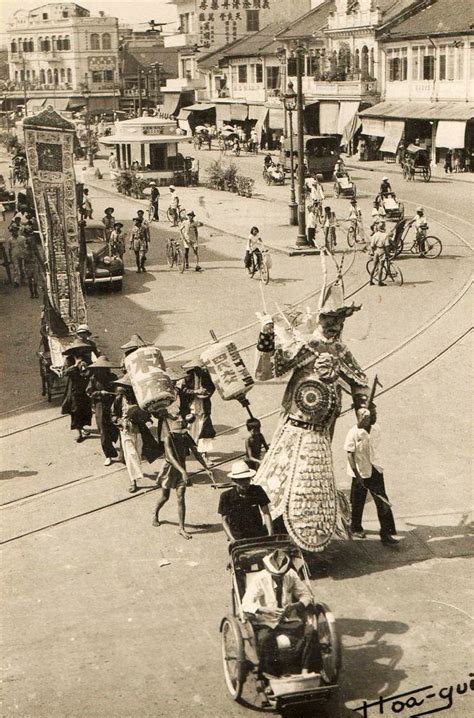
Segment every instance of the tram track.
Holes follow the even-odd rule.
[[[45,526],[39,527],[22,533],[4,540],[0,541],[0,545],[6,545],[27,537],[33,535],[40,533],[70,522],[119,505],[124,503],[144,496],[156,490],[156,487],[149,487],[138,493],[123,497],[98,507],[93,508],[51,523]],[[474,327],[469,327],[452,341],[440,350],[427,361],[417,367],[401,378],[379,392],[378,397],[385,395],[411,379],[432,365],[456,346],[472,332]],[[240,453],[215,464],[214,468],[218,468],[227,464],[244,455]],[[191,479],[196,476],[202,473],[202,469],[189,474]],[[261,418],[266,418],[278,412],[278,409],[265,415]],[[346,414],[352,409],[348,408],[340,414],[342,415]],[[233,430],[237,430],[235,426]]]

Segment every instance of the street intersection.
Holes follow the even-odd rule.
[[[218,494],[199,473],[188,493],[188,516],[194,541],[184,542],[175,534],[176,508],[173,500],[165,507],[162,528],[151,527],[154,502],[153,479],[160,463],[146,468],[147,482],[138,496],[128,496],[126,472],[120,463],[105,469],[97,437],[76,445],[58,406],[40,402],[36,352],[39,341],[39,306],[25,292],[0,285],[4,333],[3,364],[6,377],[1,432],[3,466],[1,527],[4,576],[4,715],[38,716],[179,716],[197,718],[245,715],[245,709],[227,700],[220,663],[219,620],[231,609],[225,542],[217,513]],[[350,715],[361,703],[431,685],[437,689],[469,678],[471,588],[468,581],[473,546],[469,528],[471,501],[470,427],[471,288],[472,184],[436,176],[430,184],[406,183],[394,172],[391,182],[410,216],[418,203],[426,207],[431,231],[443,240],[443,256],[433,261],[407,256],[399,260],[406,280],[403,287],[368,287],[363,251],[345,257],[345,292],[363,309],[345,323],[344,339],[371,379],[377,373],[384,387],[377,403],[385,441],[386,480],[402,540],[395,552],[380,545],[373,503],[367,507],[367,528],[373,530],[366,541],[335,542],[315,570],[314,591],[337,616],[344,649],[339,699],[328,708],[327,716]],[[178,189],[183,204],[202,220],[200,261],[203,273],[170,271],[165,262],[165,239],[175,231],[164,221],[153,225],[147,273],[137,275],[129,252],[123,295],[95,291],[88,296],[89,323],[100,348],[114,361],[120,358],[119,346],[134,332],[159,345],[171,367],[183,363],[213,339],[231,335],[252,372],[258,327],[255,312],[294,304],[316,310],[322,277],[319,257],[287,257],[286,248],[295,243],[296,229],[287,227],[289,187],[266,187],[261,178],[262,156],[234,160],[257,182],[255,198],[247,199],[201,187]],[[232,460],[243,451],[245,414],[239,404],[213,401],[218,482],[224,482]],[[263,239],[274,251],[270,284],[264,289],[244,271],[245,239],[252,224],[259,225]],[[104,178],[90,184],[95,219],[111,204],[128,234],[135,211],[148,203],[116,195],[104,169]],[[275,427],[284,381],[254,387],[249,397],[269,440]],[[382,173],[357,167],[353,172],[366,225]],[[336,477],[341,488],[348,488],[342,440],[354,417],[349,410],[339,420],[333,444]],[[457,696],[451,715],[466,718],[473,713],[472,696]],[[333,200],[331,184],[326,184],[328,201],[342,220],[348,216],[348,200]],[[341,222],[336,258],[348,249]],[[202,181],[207,163],[216,153],[199,152]],[[165,211],[169,193],[163,188],[160,208]]]

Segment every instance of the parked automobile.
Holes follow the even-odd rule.
[[[86,247],[86,269],[84,282],[86,286],[108,286],[115,291],[121,291],[123,285],[124,265],[123,261],[120,257],[112,255],[110,245],[106,238],[105,227],[101,222],[89,220],[85,226],[80,229],[84,232],[85,245]]]

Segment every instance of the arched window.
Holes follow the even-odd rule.
[[[56,48],[59,52],[60,51],[63,49],[63,41],[61,36],[57,37]]]
[[[102,49],[105,50],[110,50],[111,48],[111,35],[108,33],[106,33],[102,35]]]
[[[60,70],[60,78],[61,84],[65,83],[65,70],[66,69],[62,68]]]
[[[361,52],[361,73],[362,79],[367,79],[369,72],[369,54],[367,46],[364,45]]]
[[[47,84],[52,85],[53,81],[52,77],[52,73],[51,69],[48,69],[47,72]]]
[[[57,67],[56,69],[55,67],[53,75],[54,77],[54,84],[55,86],[59,84],[59,75]]]
[[[40,78],[40,82],[41,84],[45,84],[46,82],[45,70],[44,69],[40,69],[40,74],[39,72]]]
[[[42,43],[42,47],[41,48],[43,52],[49,52],[51,47],[50,39],[49,38],[45,38]]]
[[[26,80],[29,81],[30,79],[30,70],[26,70]]]
[[[34,43],[33,38],[30,38],[29,43],[29,50],[30,52],[34,52]]]
[[[17,53],[18,49],[17,43],[14,39],[11,43],[11,53]]]
[[[69,68],[67,68],[67,82],[70,84],[72,84],[72,70]]]
[[[94,50],[99,50],[100,48],[100,39],[99,35],[94,33],[95,34],[91,34],[90,39],[91,49]]]
[[[370,77],[373,78],[375,77],[375,65],[374,48],[371,48],[370,53],[370,58],[369,69]]]
[[[23,52],[29,52],[29,43],[27,39],[24,39],[22,45]]]
[[[360,71],[360,52],[358,48],[355,52],[354,59],[354,71],[357,73],[361,72]]]
[[[15,71],[14,75],[15,77],[15,82],[17,83],[19,79],[19,75],[18,71]]]
[[[36,73],[34,69],[32,71],[32,78],[33,82],[36,81]]]
[[[66,36],[63,40],[63,50],[67,51],[68,50],[71,48],[69,36]]]

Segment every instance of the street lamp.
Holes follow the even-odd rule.
[[[288,84],[287,91],[282,95],[282,99],[285,110],[288,114],[289,122],[290,146],[290,200],[289,207],[290,211],[289,220],[290,225],[296,226],[298,223],[298,215],[297,210],[298,206],[296,201],[295,190],[294,150],[293,143],[293,123],[292,119],[293,113],[296,109],[297,105],[297,95],[294,91],[294,88],[291,80]]]
[[[296,61],[297,91],[297,121],[298,155],[298,234],[296,243],[297,247],[302,249],[306,247],[310,246],[306,234],[305,195],[304,131],[304,127],[303,114],[304,110],[303,97],[303,72],[304,54],[307,50],[302,44],[298,43],[295,49]]]

